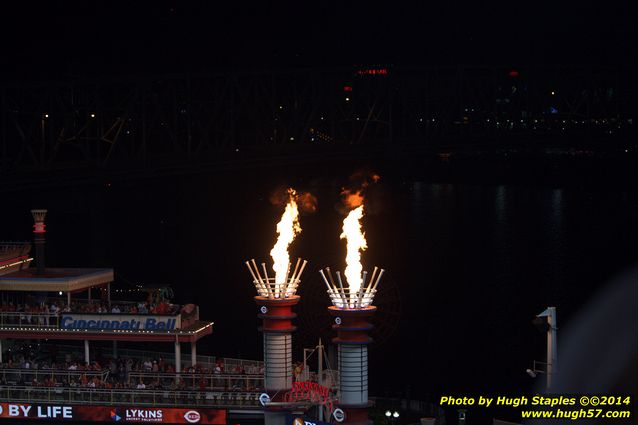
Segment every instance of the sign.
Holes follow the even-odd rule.
[[[344,421],[345,417],[345,413],[342,409],[338,408],[336,408],[333,412],[333,416],[336,421],[341,423],[342,422]]]
[[[226,410],[199,408],[188,408],[124,407],[75,405],[43,405],[12,403],[0,403],[0,418],[45,420],[52,421],[112,422],[129,423],[183,424],[226,425]]]
[[[388,69],[386,68],[368,68],[366,69],[360,69],[355,72],[359,75],[374,76],[387,76],[388,74]]]
[[[259,396],[259,400],[262,406],[266,406],[270,401],[271,400],[269,395],[267,393],[263,393]]]
[[[162,331],[180,329],[181,325],[181,316],[145,315],[117,314],[79,314],[65,313],[60,316],[60,329],[81,329],[114,330],[118,329],[123,330],[155,330]]]
[[[265,306],[261,306],[260,310],[262,314],[266,314],[268,312],[268,308]]]
[[[314,382],[307,382],[294,382],[291,391],[284,394],[284,400],[288,402],[309,401],[315,404],[322,405],[332,412],[333,408],[333,401],[330,395],[330,390],[326,387]]]
[[[335,319],[334,320],[337,325],[341,325],[342,321],[340,317],[335,317]]]

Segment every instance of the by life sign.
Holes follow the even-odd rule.
[[[52,419],[73,419],[73,410],[72,406],[57,406],[53,405],[47,406],[37,406],[21,404],[6,404],[3,408],[0,404],[0,417],[13,418],[29,418]]]

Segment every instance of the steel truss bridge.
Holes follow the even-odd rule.
[[[428,149],[439,147],[491,143],[506,138],[529,141],[548,136],[577,135],[585,140],[610,135],[624,135],[633,129],[637,88],[633,70],[568,67],[526,68],[446,67],[428,68],[371,67],[359,68],[153,76],[134,78],[83,79],[35,84],[5,85],[0,87],[0,178],[62,170],[92,171],[141,170],[160,165],[186,167],[199,162],[238,161],[301,152],[337,152],[341,149],[371,148],[382,146],[415,146]]]

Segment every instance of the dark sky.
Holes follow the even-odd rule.
[[[9,6],[5,3],[0,17],[3,46],[1,73],[6,79],[68,78],[73,76],[201,71],[234,68],[274,68],[366,64],[422,65],[475,64],[518,66],[541,64],[635,64],[636,54],[631,41],[636,35],[633,12],[627,2],[502,1],[453,1],[390,2],[374,5],[367,2],[326,1],[316,2],[240,2],[159,0],[152,1],[97,1],[20,2]]]

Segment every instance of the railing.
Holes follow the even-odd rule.
[[[105,382],[109,375],[110,370],[94,371],[66,370],[48,369],[34,369],[12,368],[0,368],[0,375],[2,382],[11,383],[29,382],[36,380],[40,382],[46,379],[54,379],[59,382],[70,382],[73,380],[79,381],[84,374],[88,380],[96,377]]]
[[[259,374],[263,367],[263,361],[221,357],[201,355],[197,355],[196,360],[197,366],[211,370],[215,369],[218,360],[223,362],[225,372],[233,372],[237,367],[243,368],[247,374]],[[118,348],[118,357],[129,358],[138,360],[155,359],[153,358],[174,359],[174,352],[162,352],[132,349]],[[58,345],[59,352],[75,353],[80,349],[76,346],[62,345]],[[190,360],[190,356],[187,359],[182,357],[182,364],[186,367],[192,366]],[[111,351],[110,349],[95,348],[101,350],[103,354],[110,355]]]
[[[192,406],[225,408],[240,407],[248,408],[260,406],[258,392],[235,392],[148,390],[97,389],[82,388],[13,386],[0,386],[0,402],[21,402],[25,403],[42,402],[62,402],[72,404],[122,404],[140,406]]]
[[[189,373],[185,372],[177,373],[145,372],[128,372],[128,383],[133,384],[139,382],[143,382],[147,384],[154,381],[159,382],[164,385],[170,385],[177,378],[181,379],[187,387],[195,389],[202,389],[214,391],[257,391],[263,388],[263,375],[259,374],[254,375],[244,374],[231,374]]]
[[[0,312],[0,327],[18,327],[41,328],[58,328],[59,320],[58,315],[51,313],[12,312]]]

